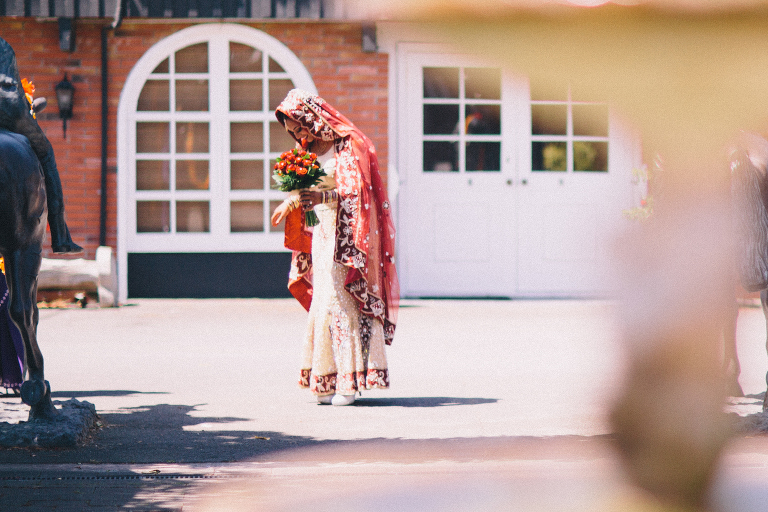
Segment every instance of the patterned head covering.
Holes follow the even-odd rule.
[[[334,260],[348,268],[345,288],[357,300],[362,313],[382,321],[387,344],[391,344],[394,333],[399,302],[399,286],[395,264],[395,231],[386,190],[381,179],[376,152],[372,142],[347,118],[317,95],[298,89],[293,89],[276,109],[276,117],[283,125],[287,117],[299,123],[317,138],[327,142],[333,141],[336,155],[335,181],[339,199],[337,214]],[[306,244],[292,244],[289,240],[290,226],[286,223],[286,247],[294,250],[294,261],[289,288],[296,298],[308,309],[311,298],[311,261]]]

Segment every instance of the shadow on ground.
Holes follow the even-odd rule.
[[[374,399],[360,398],[355,401],[355,406],[360,407],[408,407],[425,408],[445,406],[470,405],[476,405],[494,403],[498,402],[499,399],[474,398],[436,397],[401,397],[399,398],[378,398]]]
[[[170,394],[167,392],[144,392],[128,390],[98,390],[94,391],[51,391],[51,397],[55,400],[74,398],[80,399],[86,397],[120,397],[140,394],[153,395]]]
[[[14,449],[0,450],[3,462],[14,464],[93,464],[204,463],[235,462],[249,460],[281,451],[307,447],[317,447],[350,441],[318,440],[309,437],[291,436],[272,431],[230,430],[228,423],[248,421],[252,418],[222,417],[204,417],[195,414],[197,405],[156,404],[105,412],[97,410],[102,426],[91,434],[89,441],[79,447],[63,449]],[[360,399],[355,407],[436,407],[495,403],[497,399],[442,397],[410,397],[406,398],[392,398]],[[52,393],[54,400],[73,398],[87,401],[89,397],[158,394],[126,390],[96,390],[92,391],[59,391]],[[205,430],[189,429],[206,423]]]

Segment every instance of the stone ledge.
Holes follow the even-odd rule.
[[[90,430],[95,426],[98,419],[94,405],[88,402],[81,402],[73,398],[66,401],[55,401],[54,405],[59,412],[58,416],[55,420],[47,421],[42,420],[26,421],[20,421],[16,423],[0,422],[0,448],[53,448],[72,447],[83,443],[87,437]],[[28,411],[28,407],[20,402],[18,408]]]

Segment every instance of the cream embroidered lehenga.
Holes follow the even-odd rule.
[[[394,254],[394,226],[385,188],[379,174],[377,157],[372,143],[354,124],[318,96],[299,90],[292,90],[276,110],[277,119],[284,124],[287,117],[301,124],[316,138],[334,144],[334,158],[323,167],[328,175],[320,187],[336,191],[337,200],[314,206],[319,222],[310,232],[303,224],[301,209],[293,210],[286,219],[286,247],[294,251],[288,288],[310,313],[302,351],[300,384],[320,397],[334,394],[348,396],[365,389],[390,387],[385,348],[393,340],[399,299],[399,290]]]
[[[344,288],[348,268],[334,261],[337,209],[337,204],[320,204],[314,208],[320,223],[314,227],[312,239],[313,294],[306,334],[303,341],[300,384],[318,395],[338,394],[353,395],[359,390],[375,388],[389,388],[389,381],[385,349],[385,337],[382,323],[362,314],[356,300]],[[334,162],[324,167],[331,176]],[[325,180],[324,185],[334,187],[336,182]]]

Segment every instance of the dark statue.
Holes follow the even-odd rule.
[[[734,218],[734,227],[736,238],[736,266],[740,282],[743,288],[751,292],[760,292],[761,305],[768,326],[768,141],[756,134],[744,133],[737,148],[731,153],[731,175]],[[763,401],[763,411],[768,410],[768,391]],[[765,378],[768,384],[768,372]]]
[[[14,51],[8,43],[0,37],[0,254],[4,258],[9,294],[9,314],[19,329],[24,343],[24,371],[26,379],[21,388],[21,400],[31,407],[29,419],[51,419],[58,413],[52,404],[49,384],[44,377],[43,357],[37,342],[37,328],[39,315],[37,305],[37,279],[42,259],[42,246],[46,230],[46,218],[50,228],[54,253],[80,253],[83,249],[72,241],[64,219],[63,194],[52,147],[33,115],[44,107],[44,100],[30,105],[25,95],[19,76]]]

